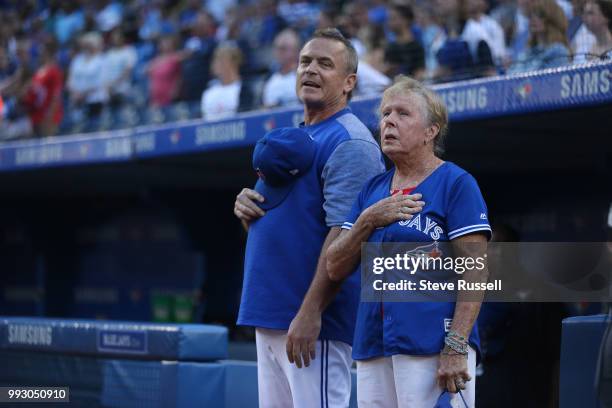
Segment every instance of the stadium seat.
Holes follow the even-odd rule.
[[[166,122],[166,116],[164,110],[160,109],[161,108],[151,106],[146,109],[143,120],[144,124],[160,124]]]
[[[117,129],[124,128],[136,126],[141,123],[141,118],[138,110],[134,106],[130,105],[126,105],[118,109],[116,113]]]
[[[167,111],[168,115],[167,116],[167,121],[179,121],[186,120],[190,118],[190,112],[189,105],[185,102],[179,102],[170,106]]]

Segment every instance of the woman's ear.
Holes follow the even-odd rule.
[[[439,134],[440,130],[440,129],[439,125],[434,123],[429,126],[426,130],[427,141],[430,142]]]

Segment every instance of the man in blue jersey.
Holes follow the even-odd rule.
[[[296,83],[297,95],[304,105],[304,122],[292,137],[299,138],[302,131],[310,136],[303,140],[304,147],[290,150],[295,154],[311,152],[310,163],[281,196],[267,197],[263,190],[243,189],[237,197],[234,212],[248,230],[243,289],[238,324],[255,327],[258,358],[258,382],[260,407],[347,407],[350,396],[351,347],[359,293],[359,280],[351,279],[338,286],[327,277],[325,254],[327,248],[337,236],[363,183],[384,170],[380,149],[369,131],[346,106],[356,83],[357,57],[353,46],[335,29],[318,30],[300,51]],[[273,133],[255,150],[254,159],[262,160],[259,147],[269,156],[286,149],[282,138]],[[312,150],[308,145],[308,138],[312,140]],[[281,163],[287,160],[271,157]]]

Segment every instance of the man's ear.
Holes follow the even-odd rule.
[[[348,94],[349,92],[353,91],[356,85],[357,79],[357,75],[355,74],[351,74],[346,77],[343,92],[344,90],[344,94]]]

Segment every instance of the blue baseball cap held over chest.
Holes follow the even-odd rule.
[[[315,142],[305,130],[298,128],[278,128],[269,132],[261,139],[256,144],[253,155],[253,166],[259,177],[254,189],[266,199],[263,203],[257,203],[264,210],[271,209],[279,205],[287,196],[293,187],[297,179],[307,172],[313,163],[316,150]]]

